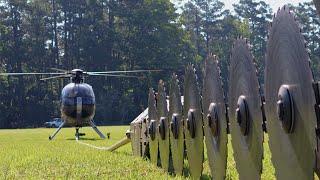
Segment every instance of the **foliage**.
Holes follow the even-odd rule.
[[[301,3],[296,7],[292,8],[296,14],[298,18],[297,19],[298,22],[303,22],[303,26],[301,26],[301,32],[304,36],[306,43],[306,48],[308,49],[310,58],[311,60],[312,70],[316,80],[319,80],[320,76],[319,72],[320,66],[319,62],[320,58],[320,35],[319,37],[320,31],[320,20],[314,5],[312,2],[304,2],[306,3]]]
[[[193,61],[195,54],[188,37],[179,24],[175,20],[179,17],[175,12],[174,5],[167,0],[124,1],[108,0],[86,0],[74,1],[52,0],[10,1],[0,0],[0,72],[47,72],[54,68],[70,70],[74,68],[82,68],[89,71],[148,69],[163,69],[163,73],[146,74],[147,80],[103,78],[99,77],[85,79],[88,83],[92,85],[95,91],[97,102],[96,120],[98,123],[123,124],[130,122],[146,105],[147,93],[149,86],[155,86],[160,77],[167,79],[175,69],[183,69],[184,65]],[[40,82],[39,77],[30,76],[26,77],[1,77],[0,86],[1,99],[0,112],[4,112],[0,118],[0,127],[10,128],[39,126],[53,117],[59,116],[60,91],[67,81],[56,80],[45,82]]]
[[[248,38],[252,46],[252,51],[257,62],[259,80],[263,85],[263,75],[268,28],[272,13],[269,5],[263,1],[253,0],[242,0],[234,6],[234,12],[225,9],[223,1],[217,0],[191,0],[183,4],[180,10],[175,9],[175,5],[168,0],[137,0],[133,1],[107,0],[30,0],[26,1],[10,0],[0,0],[0,72],[47,72],[54,68],[70,70],[74,68],[82,68],[89,71],[148,69],[163,69],[161,73],[147,73],[145,80],[96,77],[87,78],[86,82],[93,86],[97,101],[96,121],[101,124],[127,124],[146,107],[148,87],[157,87],[157,82],[161,78],[167,81],[172,73],[176,72],[183,83],[184,66],[189,63],[195,63],[197,69],[201,71],[207,54],[211,52],[218,56],[225,89],[228,93],[228,66],[233,40],[240,36]],[[55,80],[44,82],[39,81],[40,77],[36,76],[26,77],[0,77],[0,128],[38,127],[51,118],[59,116],[60,92],[68,80]],[[320,67],[319,30],[320,22],[312,2],[305,2],[295,7],[291,5],[290,8],[295,11],[307,42],[307,47],[310,51],[312,69],[316,78],[320,77],[319,71]],[[201,80],[203,75],[198,74]]]
[[[250,32],[248,37],[252,46],[252,52],[255,58],[256,59],[259,77],[260,82],[263,83],[264,67],[266,48],[267,37],[269,24],[271,21],[272,15],[272,11],[270,6],[263,1],[249,0],[240,0],[239,4],[233,4],[237,16],[249,26],[249,30]]]

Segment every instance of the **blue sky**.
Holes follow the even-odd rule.
[[[296,5],[299,3],[304,2],[309,2],[313,0],[265,0],[265,2],[267,2],[272,7],[273,11],[275,11],[280,7],[281,7],[286,4],[290,3]],[[231,9],[234,7],[231,5],[239,2],[239,0],[220,0],[225,4],[226,8],[227,9]],[[177,3],[178,1],[182,1],[187,2],[187,0],[171,0],[172,2]]]

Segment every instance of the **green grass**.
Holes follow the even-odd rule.
[[[107,151],[97,150],[91,148],[77,143],[74,139],[74,128],[64,128],[54,141],[49,141],[48,137],[55,129],[42,129],[8,130],[0,130],[0,179],[89,179],[171,179],[169,178],[182,179],[186,177],[176,177],[169,175],[162,169],[153,165],[147,160],[137,157],[131,156],[131,145],[129,144],[112,153]],[[98,136],[89,128],[83,128],[80,132],[85,132],[88,139],[82,140],[88,143],[99,146],[109,146],[123,138],[128,126],[119,126],[115,127],[99,127],[104,133],[111,132],[111,138],[106,140],[100,140]],[[265,150],[264,167],[262,179],[275,179],[274,175],[274,170],[270,158],[270,152],[266,141],[265,143]],[[229,145],[227,175],[226,179],[238,179],[238,175],[235,166],[231,144],[229,138]],[[205,157],[203,179],[210,179],[210,172],[206,152]]]

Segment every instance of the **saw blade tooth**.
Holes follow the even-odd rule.
[[[260,98],[260,104],[262,116],[262,127],[265,132],[266,132],[266,117],[264,111],[265,113],[264,106],[265,102],[263,94],[264,94],[261,84],[258,77],[259,77],[259,68],[256,58],[253,57],[253,63],[255,68],[256,76],[258,80],[258,87]]]
[[[309,69],[310,67],[313,81],[314,83],[315,78],[314,71],[313,73],[311,66],[312,68],[311,64],[311,60],[310,57],[308,61],[309,61],[308,65],[309,63]],[[308,55],[309,57],[311,56],[309,55]]]
[[[229,133],[229,127],[228,123],[229,121],[228,116],[228,112],[227,108],[228,108],[226,101],[227,103],[227,98],[225,92],[224,93],[225,87],[222,76],[221,65],[222,67],[221,61],[217,61],[217,65],[219,73],[219,77],[221,85],[223,92],[223,99],[225,103],[225,108],[226,108],[225,112],[227,123],[227,133]]]
[[[172,78],[174,82],[178,82],[179,84],[179,81],[176,73],[173,73]]]
[[[282,8],[283,11],[288,12],[289,12],[289,7],[288,9],[286,5],[285,4]]]
[[[194,64],[189,64],[188,68],[187,66],[187,70],[186,74],[193,75],[195,76],[195,79],[196,83],[195,81],[197,92],[201,92],[199,90],[200,85],[199,87],[198,81],[199,83],[198,79],[197,72],[195,67]]]

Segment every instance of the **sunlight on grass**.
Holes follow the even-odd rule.
[[[77,143],[74,139],[74,128],[64,128],[54,141],[49,141],[48,137],[54,129],[42,129],[10,130],[0,130],[0,179],[44,179],[69,178],[104,179],[108,178],[119,179],[181,179],[186,178],[184,177],[170,175],[160,168],[153,165],[147,160],[137,157],[132,156],[130,143],[113,153],[101,150],[96,150],[86,146]],[[81,129],[86,135],[82,141],[98,146],[109,146],[115,143],[124,137],[128,126],[116,126],[111,127],[99,127],[105,134],[109,131],[111,135],[110,139],[102,140],[98,137],[92,129],[88,128]],[[265,150],[262,179],[275,179],[273,166],[271,162],[271,157],[266,138],[264,144]],[[238,174],[236,170],[231,143],[231,139],[229,135],[228,152],[227,179],[238,179]],[[202,179],[211,179],[210,172],[206,151],[205,149],[205,159]]]

